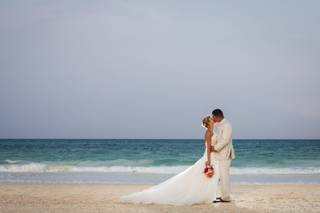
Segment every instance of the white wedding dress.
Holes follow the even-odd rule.
[[[207,158],[207,146],[202,157],[194,164],[182,172],[157,185],[151,187],[142,191],[123,196],[120,199],[121,202],[138,203],[173,204],[171,205],[188,205],[204,203],[212,203],[216,198],[218,184],[219,178],[219,162],[212,159],[212,155],[215,153],[211,153],[211,161],[214,168],[214,175],[210,178],[206,176],[203,172]]]

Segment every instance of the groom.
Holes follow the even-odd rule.
[[[215,202],[231,202],[230,193],[230,183],[229,176],[230,178],[229,172],[231,160],[235,159],[235,154],[232,142],[232,127],[229,121],[226,119],[224,117],[222,110],[218,109],[212,110],[212,116],[214,123],[215,127],[219,130],[214,135],[212,143],[213,145],[211,150],[214,152],[213,159],[219,161],[220,175],[220,182],[218,188],[218,195],[220,194]]]

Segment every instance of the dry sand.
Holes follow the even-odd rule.
[[[133,212],[138,213],[169,212],[181,213],[196,212],[233,212],[237,213],[246,212],[250,213],[257,212],[279,212],[320,213],[320,185],[236,185],[232,187],[232,194],[233,202],[229,203],[209,204],[205,204],[189,206],[155,205],[137,204],[125,204],[119,202],[119,197],[125,194],[141,190],[151,185],[117,185],[95,184],[0,184],[0,213],[7,213],[12,212],[17,213],[22,212],[26,213],[51,212],[66,212],[75,213],[88,212],[92,213],[96,212],[129,213]]]

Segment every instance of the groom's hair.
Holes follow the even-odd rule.
[[[212,115],[215,115],[213,116],[224,118],[223,111],[220,109],[216,109],[212,111]]]

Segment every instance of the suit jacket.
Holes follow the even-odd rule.
[[[212,144],[214,147],[212,158],[216,160],[222,160],[235,159],[235,154],[232,141],[232,127],[230,123],[227,119],[224,118],[218,125],[218,132],[212,136]]]

